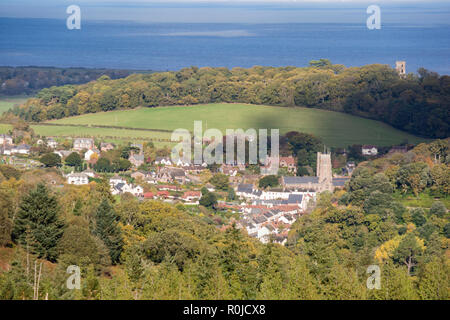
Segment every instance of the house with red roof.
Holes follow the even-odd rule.
[[[169,197],[169,192],[167,191],[158,191],[157,194],[157,198],[158,198],[162,199],[161,198],[165,199]]]
[[[182,199],[182,200],[188,203],[193,204],[198,204],[200,199],[202,195],[200,191],[187,191],[183,194]]]
[[[154,199],[154,193],[150,192],[146,192],[145,194],[144,192],[144,199]]]

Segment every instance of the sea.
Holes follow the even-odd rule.
[[[325,58],[336,64],[342,64],[348,67],[379,63],[394,66],[397,60],[406,61],[407,72],[415,72],[421,67],[443,74],[450,74],[450,4],[444,4],[432,8],[408,6],[381,11],[381,29],[369,30],[365,21],[369,16],[363,7],[353,8],[347,7],[324,18],[320,8],[316,8],[308,14],[297,7],[290,11],[286,4],[282,10],[276,7],[251,11],[251,6],[247,6],[248,18],[243,14],[233,20],[240,8],[228,11],[218,6],[209,8],[211,20],[205,19],[209,13],[202,7],[198,16],[181,16],[166,14],[168,18],[150,19],[134,19],[126,14],[127,8],[121,8],[122,16],[114,15],[112,20],[98,14],[89,19],[82,19],[90,14],[82,15],[81,30],[69,30],[66,25],[67,14],[63,11],[61,16],[33,17],[9,16],[0,11],[0,66],[40,66],[108,68],[164,71],[193,66],[227,67],[278,66],[307,66],[310,60]],[[220,10],[228,14],[228,19],[222,18]],[[297,20],[294,9],[300,14]],[[262,16],[258,19],[259,11]]]

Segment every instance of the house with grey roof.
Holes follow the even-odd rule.
[[[72,173],[68,175],[67,176],[67,182],[68,184],[79,185],[85,185],[89,183],[89,176],[83,173]]]
[[[95,147],[94,140],[95,139],[87,138],[76,138],[74,141],[73,148],[74,150],[79,151],[83,150],[87,150],[91,149]]]
[[[131,154],[128,159],[134,167],[138,167],[144,163],[145,158],[143,153],[138,154],[133,152],[131,152]]]
[[[346,182],[350,180],[350,178],[348,177],[340,177],[338,178],[334,178],[332,179],[332,183],[335,188],[343,188],[345,186]]]

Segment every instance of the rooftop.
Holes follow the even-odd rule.
[[[284,184],[288,185],[307,184],[309,183],[316,184],[319,182],[319,178],[318,177],[308,176],[296,177],[288,176],[284,176],[283,178]]]

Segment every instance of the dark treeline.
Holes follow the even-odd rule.
[[[80,68],[64,68],[42,67],[0,67],[0,94],[7,95],[33,94],[44,88],[55,86],[60,86],[70,84],[83,84],[97,79],[103,75],[107,75],[112,79],[124,78],[137,71],[125,70],[94,69]]]
[[[370,65],[361,67],[347,68],[341,65],[333,65],[327,60],[311,62],[310,67],[303,68],[291,67],[282,67],[278,68],[257,66],[249,69],[239,68],[185,68],[177,72],[165,72],[149,74],[135,74],[123,79],[112,80],[104,75],[95,82],[77,86],[70,85],[44,89],[33,99],[21,106],[13,109],[13,113],[27,120],[36,122],[94,112],[133,108],[220,102],[234,102],[283,106],[287,107],[300,106],[338,111],[383,121],[399,129],[425,137],[444,138],[449,136],[450,77],[420,69],[418,75],[410,74],[405,77],[400,77],[395,70],[386,65]]]

